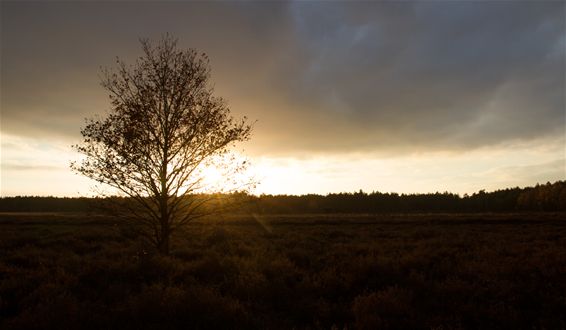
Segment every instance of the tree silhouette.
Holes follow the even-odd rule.
[[[229,153],[231,147],[237,142],[249,139],[251,130],[246,118],[236,119],[232,116],[226,102],[221,98],[214,96],[210,81],[210,68],[208,55],[191,50],[178,50],[176,39],[167,34],[154,46],[146,39],[140,40],[144,54],[130,67],[117,58],[117,70],[103,70],[102,86],[109,92],[111,107],[106,117],[89,119],[81,131],[84,140],[73,148],[85,156],[81,162],[71,164],[72,170],[116,189],[136,203],[122,203],[128,206],[128,212],[143,229],[142,233],[164,254],[169,254],[171,234],[178,228],[202,215],[203,198],[196,194],[204,185],[202,169]],[[246,161],[229,165],[233,171],[241,171]]]

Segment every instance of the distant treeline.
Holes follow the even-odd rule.
[[[566,180],[525,188],[513,188],[488,192],[482,190],[474,194],[461,196],[447,192],[442,193],[412,194],[383,193],[377,192],[368,193],[362,192],[329,194],[325,196],[317,195],[290,196],[282,195],[273,196],[269,195],[260,197],[257,203],[258,210],[263,213],[377,213],[400,212],[501,212],[524,211],[566,211]]]
[[[236,209],[245,213],[277,214],[300,213],[379,213],[402,212],[503,212],[526,211],[566,211],[566,181],[559,181],[554,183],[538,184],[534,187],[520,188],[512,188],[490,192],[480,191],[471,195],[460,196],[452,193],[403,194],[374,192],[368,193],[361,191],[353,193],[334,193],[326,195],[268,195],[254,196],[242,194],[228,195],[229,199],[236,202],[240,206]],[[19,197],[0,197],[0,212],[73,212],[96,211],[98,204],[103,200],[99,198]],[[223,200],[228,196],[223,195]]]
[[[94,198],[80,197],[76,198],[64,197],[60,197],[20,196],[14,197],[4,197],[0,198],[0,212],[83,212],[92,210],[100,200],[99,198]]]

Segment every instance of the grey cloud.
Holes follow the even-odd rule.
[[[99,85],[99,67],[104,66],[113,66],[116,55],[131,63],[140,53],[138,38],[145,37],[156,39],[168,31],[179,37],[182,47],[193,47],[212,54],[214,72],[220,72],[224,76],[241,76],[240,72],[235,72],[234,67],[241,66],[250,67],[261,51],[260,44],[274,34],[273,28],[262,29],[261,25],[268,20],[275,23],[275,18],[283,13],[276,5],[249,10],[249,4],[214,3],[119,3],[25,2],[2,4],[2,127],[3,131],[30,136],[49,134],[78,138],[79,127],[83,124],[84,117],[103,112],[109,107],[104,90]],[[231,58],[238,46],[256,55],[239,58]]]
[[[555,47],[564,37],[563,3],[476,3],[418,2],[406,4],[370,3],[358,9],[367,16],[375,12],[374,19],[357,20],[348,18],[357,14],[342,10],[343,3],[322,8],[317,4],[298,4],[295,12],[301,23],[298,28],[309,57],[295,73],[304,77],[294,93],[310,107],[324,112],[331,117],[342,117],[344,110],[352,123],[352,130],[370,132],[367,144],[424,144],[423,148],[432,147],[472,147],[564,131],[564,49]],[[318,18],[321,12],[331,11],[326,20]],[[487,111],[492,117],[488,124],[482,123]],[[318,23],[324,26],[323,33]]]
[[[139,52],[137,37],[157,38],[168,31],[179,37],[181,45],[206,51],[212,59],[213,77],[219,94],[227,98],[235,112],[258,119],[255,136],[248,148],[263,154],[276,153],[367,151],[392,150],[417,151],[474,148],[519,140],[529,140],[564,135],[564,83],[565,33],[564,3],[560,2],[348,2],[148,3],[3,3],[2,19],[2,130],[29,135],[36,131],[65,134],[76,139],[83,117],[107,108],[104,91],[97,84],[98,65],[111,65],[116,54],[131,62]]]

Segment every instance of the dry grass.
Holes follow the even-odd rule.
[[[566,329],[566,219],[565,214],[381,215],[236,216],[205,220],[193,224],[175,238],[172,257],[157,256],[137,237],[121,235],[112,218],[83,214],[30,214],[0,214],[0,329],[48,329],[109,328],[132,329],[221,328],[318,329],[341,328],[374,329]]]

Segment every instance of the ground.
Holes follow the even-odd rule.
[[[566,329],[566,214],[533,214],[305,215],[281,216],[235,215],[206,219],[192,224],[175,238],[171,257],[157,256],[140,238],[123,231],[113,218],[89,214],[53,213],[0,213],[0,329],[73,329],[77,328],[164,329],[187,328],[334,329]]]

